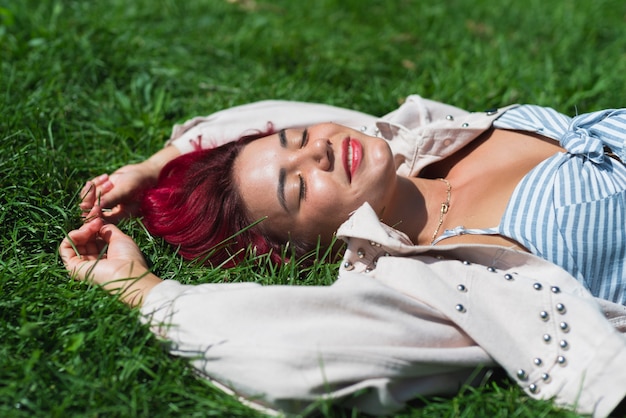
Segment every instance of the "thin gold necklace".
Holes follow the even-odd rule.
[[[436,179],[445,183],[447,187],[446,193],[447,193],[446,201],[441,203],[440,214],[438,224],[432,236],[431,245],[433,245],[441,227],[442,226],[444,217],[447,213],[450,207],[451,194],[452,188],[450,182],[443,178]]]

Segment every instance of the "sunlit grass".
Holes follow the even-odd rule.
[[[410,92],[475,110],[516,102],[530,102],[551,106],[570,114],[623,105],[626,94],[626,6],[622,0],[594,1],[514,1],[320,0],[304,2],[288,0],[108,0],[0,0],[0,383],[0,416],[202,416],[250,416],[255,413],[196,377],[183,360],[170,357],[156,339],[137,320],[138,315],[98,289],[69,279],[61,266],[55,249],[65,233],[78,225],[77,194],[86,179],[129,162],[142,160],[161,147],[173,124],[232,105],[269,98],[324,102],[381,115],[392,109]],[[136,219],[121,226],[137,240],[158,275],[187,282],[251,281],[303,285],[332,283],[337,265],[318,264],[302,273],[293,262],[278,270],[252,261],[230,271],[207,269],[181,262],[173,250],[148,237]],[[417,400],[401,416],[502,417],[575,416],[544,402],[533,402],[505,378],[490,380],[478,389],[465,388],[455,397]],[[324,416],[356,416],[356,412],[320,405]]]

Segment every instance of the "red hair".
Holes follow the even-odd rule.
[[[241,150],[251,141],[269,134],[264,133],[242,137],[237,141],[225,144],[214,149],[200,150],[185,154],[169,162],[160,173],[157,186],[147,191],[143,197],[141,209],[145,226],[151,234],[162,238],[170,244],[177,247],[182,257],[189,260],[199,260],[206,264],[232,267],[242,260],[250,249],[257,254],[267,254],[274,263],[285,262],[282,256],[284,244],[264,233],[261,223],[251,226],[256,219],[250,219],[247,213],[245,204],[234,181],[234,163]],[[310,246],[295,242],[290,243],[298,255],[302,255]]]

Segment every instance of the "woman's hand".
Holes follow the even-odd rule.
[[[119,230],[115,225],[105,224],[100,216],[100,207],[96,204],[89,213],[87,222],[78,229],[70,232],[62,242],[59,249],[60,256],[71,276],[76,279],[89,281],[100,285],[111,293],[118,293],[123,301],[131,306],[140,305],[149,291],[162,280],[149,271],[146,262],[139,248],[131,238]]]
[[[108,210],[103,215],[108,222],[116,222],[123,218],[137,215],[140,207],[142,194],[144,190],[156,185],[159,174],[164,165],[181,154],[174,146],[169,146],[156,153],[148,159],[140,163],[123,166],[111,174],[103,174],[87,182],[81,192],[81,201],[79,205],[85,216],[96,204]]]
[[[122,167],[111,174],[103,174],[89,181],[81,192],[82,201],[79,206],[85,215],[97,204],[108,210],[104,215],[108,221],[116,222],[123,218],[136,215],[140,207],[142,192],[156,183],[158,173],[145,162]]]

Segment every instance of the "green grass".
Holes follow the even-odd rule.
[[[147,157],[161,146],[174,123],[229,106],[267,98],[276,98],[323,102],[383,115],[411,92],[476,111],[517,101],[548,105],[570,114],[626,104],[626,6],[622,0],[577,1],[453,0],[431,2],[412,0],[182,0],[0,0],[0,417],[89,416],[252,416],[253,412],[194,376],[183,360],[169,357],[157,341],[119,301],[86,284],[71,281],[61,267],[56,249],[65,232],[79,225],[77,193],[85,179]],[[420,400],[401,414],[407,417],[510,417],[576,416],[544,402],[532,401],[507,380],[494,379],[477,389],[464,388],[457,397]],[[297,281],[294,264],[279,271],[245,265],[233,271],[212,271],[181,263],[170,249],[149,238],[135,220],[122,227],[136,237],[158,275],[187,282],[258,280],[264,283],[328,284],[335,273],[335,266],[317,266]],[[357,416],[355,412],[338,410],[324,404],[320,409],[323,416]]]

